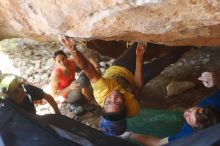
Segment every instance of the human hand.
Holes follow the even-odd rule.
[[[69,86],[71,90],[79,89],[80,87],[80,83],[79,82],[75,80],[75,81],[72,82]]]
[[[43,105],[44,105],[48,103],[47,100],[43,99],[41,101],[42,106]]]
[[[134,132],[124,132],[123,134],[118,136],[119,137],[123,139],[129,139],[133,133]]]
[[[40,100],[34,100],[34,104],[43,105],[44,105],[48,102],[44,99]]]
[[[60,35],[59,37],[59,41],[67,48],[69,52],[75,51],[76,49],[75,44],[76,44],[73,38],[63,35]]]
[[[216,74],[213,72],[203,72],[199,78],[197,79],[201,81],[202,81],[203,85],[206,87],[210,88],[215,86],[216,84],[216,80],[217,82],[216,78]]]
[[[138,45],[136,49],[136,56],[138,57],[142,57],[146,51],[147,45],[147,43],[141,42],[139,43],[138,44]]]

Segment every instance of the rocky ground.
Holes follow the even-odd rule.
[[[145,108],[158,108],[167,109],[184,110],[184,109],[194,105],[200,100],[213,92],[213,89],[208,89],[202,86],[202,85],[197,79],[203,71],[218,71],[220,68],[220,58],[218,57],[220,54],[220,48],[212,48],[202,47],[200,48],[192,48],[190,51],[186,52],[180,60],[174,64],[172,64],[168,67],[158,76],[146,84],[141,97],[141,105]],[[52,56],[53,52],[58,49],[64,49],[58,42],[46,43],[42,43],[26,39],[12,39],[8,40],[4,40],[0,42],[0,55],[1,59],[0,66],[1,73],[12,73],[22,77],[35,86],[45,89],[49,83],[49,78],[53,68],[54,68],[54,62]],[[61,104],[59,106],[63,114],[92,127],[97,128],[101,112],[100,108],[90,109],[82,116],[77,116],[69,110],[69,104]],[[85,49],[85,45],[79,45],[79,49],[87,55],[93,55],[101,60],[100,65],[103,73],[107,67],[110,66],[114,59],[107,57],[105,57],[94,51]],[[44,114],[53,112],[51,108],[47,105],[37,105],[38,114]]]

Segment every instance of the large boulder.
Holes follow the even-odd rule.
[[[208,45],[212,46],[220,44],[220,1],[214,0],[147,0],[107,0],[103,1],[97,0],[60,0],[54,1],[48,0],[44,1],[34,0],[25,1],[19,0],[2,0],[0,3],[0,38],[21,37],[29,37],[40,40],[55,40],[60,33],[82,39],[122,40],[130,40],[136,41],[138,40],[154,42],[171,45]]]

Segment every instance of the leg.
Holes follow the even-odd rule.
[[[92,87],[88,78],[84,72],[82,72],[77,80],[80,84],[80,85],[82,88],[81,93],[82,91],[82,95],[86,98],[89,103],[93,103],[93,104],[97,105],[97,104],[95,100],[93,95],[93,91]]]
[[[81,89],[82,88],[86,88],[90,86],[91,86],[90,82],[88,78],[85,73],[86,72],[82,72],[82,74],[81,72],[77,80],[80,84]]]
[[[124,53],[113,62],[113,65],[121,66],[126,68],[134,74],[135,70],[136,62],[136,51],[137,43],[134,43],[134,44],[124,51]]]
[[[169,66],[170,64],[175,62],[181,57],[183,52],[179,52],[175,51],[173,52],[168,54],[160,58],[149,63],[144,65],[144,84],[153,78],[158,75],[163,71],[165,67]]]
[[[76,103],[75,104],[81,101],[82,99],[83,98],[84,98],[81,92],[81,87],[80,89],[72,90],[69,92],[66,100],[68,103],[72,104]]]
[[[84,99],[84,95],[82,93],[82,88],[85,88],[89,86],[90,84],[90,82],[88,78],[87,77],[84,72],[83,73],[82,72],[77,80],[80,84],[80,88],[78,89],[72,90],[68,93],[67,98],[67,100],[66,101],[71,104],[77,104],[77,103],[82,101]]]

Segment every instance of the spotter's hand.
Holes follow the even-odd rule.
[[[202,81],[202,82],[204,86],[210,88],[215,86],[216,84],[216,77],[215,73],[211,72],[203,72],[199,78],[197,79],[201,81]]]

